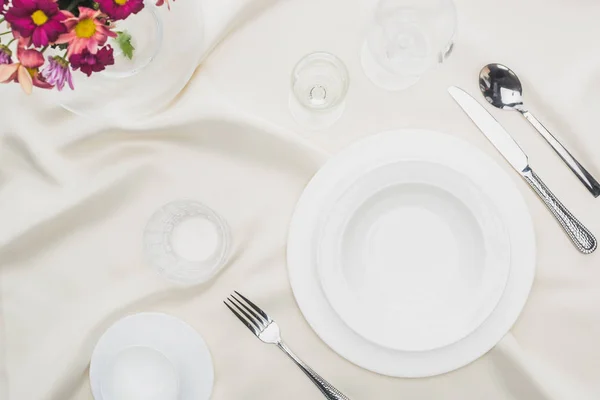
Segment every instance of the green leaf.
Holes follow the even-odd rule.
[[[132,36],[126,31],[117,32],[117,38],[115,39],[124,56],[131,60],[133,57],[133,53],[135,49],[131,42]]]
[[[54,49],[65,50],[68,48],[68,44],[66,43],[62,44],[55,44],[50,46]]]

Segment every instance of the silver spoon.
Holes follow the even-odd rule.
[[[501,64],[493,63],[485,66],[481,71],[479,77],[479,81],[480,89],[488,102],[498,108],[518,111],[532,124],[579,179],[586,187],[594,197],[600,196],[600,184],[541,123],[524,107],[522,99],[522,86],[520,81],[516,74],[507,67]]]

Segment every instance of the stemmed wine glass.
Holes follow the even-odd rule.
[[[374,17],[361,51],[361,59],[364,71],[371,81],[378,86],[388,90],[402,90],[415,84],[425,72],[435,65],[442,62],[451,54],[456,26],[456,9],[452,0],[380,0],[375,9]]]
[[[289,100],[290,111],[298,123],[304,127],[314,130],[321,129],[328,127],[337,121],[343,113],[345,108],[345,100],[349,85],[349,74],[344,64],[339,58],[332,54],[324,52],[314,52],[301,59],[295,67],[292,74],[291,89]]]

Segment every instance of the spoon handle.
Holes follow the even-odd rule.
[[[522,174],[524,178],[543,201],[559,223],[565,232],[579,251],[585,254],[591,254],[597,249],[597,241],[593,234],[564,206],[548,188],[529,166]]]
[[[551,146],[554,150],[568,166],[571,170],[579,179],[594,197],[600,196],[600,184],[570,153],[544,126],[543,124],[528,111],[523,111],[522,114],[537,130]]]

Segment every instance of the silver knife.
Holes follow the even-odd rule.
[[[572,214],[555,196],[529,166],[528,157],[505,129],[500,124],[480,103],[467,93],[458,87],[453,86],[448,88],[448,92],[502,155],[525,180],[542,200],[555,217],[578,250],[585,254],[589,254],[595,251],[597,247],[597,241],[593,234],[578,220]]]

